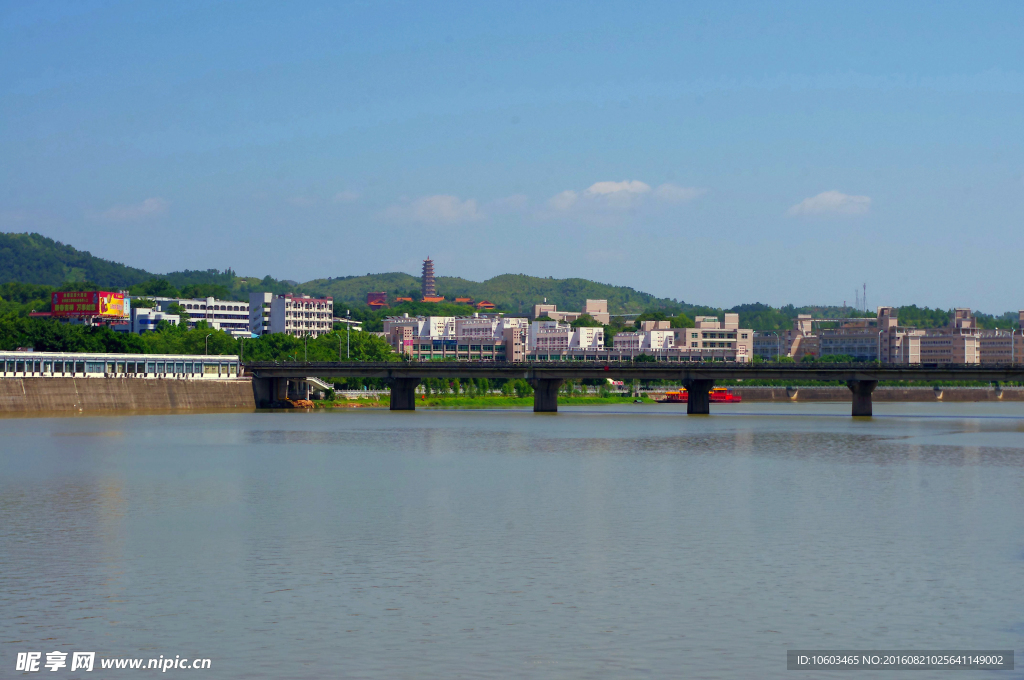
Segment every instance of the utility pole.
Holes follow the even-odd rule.
[[[208,354],[208,338],[213,334],[207,334],[205,337],[205,354],[209,355]]]
[[[351,322],[351,318],[350,309],[347,309],[346,312],[346,344],[347,348],[346,359],[350,361],[350,342]]]

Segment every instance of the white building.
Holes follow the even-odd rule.
[[[599,323],[608,324],[610,320],[607,300],[586,300],[582,312],[558,311],[556,305],[546,303],[546,297],[544,303],[533,305],[533,318],[536,319],[543,316],[547,316],[553,320],[558,321],[573,322],[585,315],[589,315]]]
[[[270,319],[271,305],[275,294],[268,292],[261,292],[259,293],[250,293],[249,298],[249,330],[253,336],[259,336],[270,333]]]
[[[453,338],[455,334],[455,323],[456,317],[438,316],[422,316],[410,317],[407,313],[402,316],[392,317],[386,317],[383,322],[383,331],[385,335],[390,335],[395,328],[410,328],[412,336],[418,337],[438,339]]]
[[[206,321],[212,328],[230,333],[234,337],[250,337],[249,324],[249,304],[244,302],[216,299],[212,297],[187,299],[178,298],[135,296],[135,299],[148,299],[155,302],[157,311],[170,316],[170,305],[177,304],[187,313],[187,326],[193,330],[199,321]]]
[[[530,327],[528,346],[531,353],[557,354],[577,349],[604,349],[604,329],[600,327],[589,327],[573,328],[568,324],[557,321],[533,321]]]
[[[0,377],[20,377],[129,378],[195,380],[202,379],[234,379],[240,376],[242,370],[238,355],[161,355],[98,353],[0,352]]]
[[[527,319],[523,318],[477,313],[470,317],[399,316],[386,318],[383,323],[384,331],[382,335],[397,353],[405,355],[415,360],[453,359],[460,360],[488,360],[509,362],[520,361],[525,357],[528,325]]]
[[[669,349],[675,347],[676,329],[671,329],[669,321],[642,321],[639,331],[617,333],[613,340],[613,348],[633,351]],[[681,338],[685,344],[685,338]]]
[[[276,296],[272,299],[269,318],[271,333],[284,333],[298,337],[314,337],[333,331],[333,297],[313,298],[307,295],[296,295],[289,293]]]
[[[170,324],[177,325],[180,323],[180,315],[167,313],[154,308],[132,308],[129,331],[136,334],[140,334],[144,332],[156,330],[157,326],[161,321],[165,321]]]
[[[307,295],[279,294],[262,292],[250,294],[249,302],[248,327],[253,336],[259,336],[271,333],[284,333],[298,337],[306,336],[315,337],[333,330],[334,320],[333,297],[313,298]]]
[[[750,329],[739,329],[738,313],[727,313],[723,322],[712,316],[697,316],[694,328],[670,328],[670,321],[641,321],[639,331],[615,334],[612,350],[619,352],[641,353],[690,360],[704,360],[708,358],[715,360],[748,361],[753,354],[754,332]]]

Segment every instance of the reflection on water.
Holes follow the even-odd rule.
[[[370,678],[421,677],[784,677],[786,648],[1022,648],[1024,614],[1024,412],[1015,404],[884,404],[874,420],[850,419],[846,404],[741,405],[709,417],[687,417],[668,407],[566,408],[556,418],[518,411],[266,413],[0,420],[0,667],[11,673],[17,651],[96,651],[101,656],[199,656],[214,659],[204,677]]]

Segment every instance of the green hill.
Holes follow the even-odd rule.
[[[36,233],[0,233],[0,313],[26,314],[33,309],[47,309],[52,288],[70,289],[87,282],[104,289],[129,289],[136,295],[209,296],[247,300],[249,292],[290,292],[333,296],[336,309],[352,308],[354,317],[367,320],[398,311],[394,306],[386,312],[372,312],[365,304],[367,292],[386,291],[392,301],[398,295],[420,300],[420,278],[399,272],[311,280],[302,284],[265,277],[241,277],[230,269],[190,270],[159,274],[106,260]],[[525,313],[544,299],[564,310],[580,310],[586,299],[606,299],[613,314],[646,313],[645,318],[671,317],[680,314],[721,316],[725,311],[739,312],[741,325],[759,330],[776,331],[789,328],[798,313],[809,313],[820,319],[862,314],[842,307],[788,305],[778,308],[759,303],[739,305],[727,310],[658,297],[623,286],[616,286],[578,278],[561,279],[505,274],[480,282],[454,277],[437,278],[438,293],[452,302],[458,296],[490,301],[506,312]],[[900,322],[924,328],[946,325],[952,311],[908,306],[900,308]],[[1006,312],[998,316],[974,312],[981,328],[1010,328],[1016,324],[1016,312]],[[416,303],[402,308],[411,313],[469,314],[470,307],[420,305]]]
[[[366,294],[372,291],[386,291],[393,297],[401,293],[419,300],[420,278],[399,272],[322,279],[296,284],[265,277],[240,277],[232,269],[190,270],[158,274],[103,259],[36,233],[0,233],[0,284],[12,282],[60,287],[71,282],[88,282],[105,289],[131,289],[138,294],[170,294],[174,290],[246,299],[250,292],[265,291],[279,293],[289,291],[334,297],[336,304],[357,307],[365,306]],[[535,304],[545,299],[563,309],[581,309],[585,299],[607,299],[612,313],[640,312],[651,307],[678,306],[671,300],[663,299],[622,286],[614,286],[582,279],[555,279],[513,274],[506,274],[481,282],[452,277],[438,277],[438,292],[449,300],[464,296],[479,300],[487,299],[505,310],[527,312]],[[171,287],[153,285],[153,279],[167,282]]]
[[[126,288],[131,285],[155,277],[151,273],[93,256],[88,251],[82,251],[35,233],[0,233],[0,284],[11,282],[57,286],[69,281],[90,281],[112,288]]]
[[[650,307],[674,307],[678,304],[672,300],[653,296],[628,287],[611,285],[577,278],[561,279],[536,277],[519,274],[505,274],[480,282],[454,277],[437,277],[438,294],[452,300],[457,297],[472,297],[475,301],[487,300],[504,309],[516,312],[526,312],[545,299],[561,309],[574,310],[581,309],[586,299],[607,299],[611,313],[638,313]],[[396,296],[409,296],[419,300],[420,279],[404,273],[381,274],[335,279],[318,279],[301,284],[298,288],[304,293],[334,296],[335,304],[365,305],[366,293],[373,291],[387,291],[390,299]]]
[[[162,274],[157,274],[101,258],[36,233],[0,233],[0,285],[8,283],[34,284],[56,288],[77,282],[94,284],[102,289],[129,289],[157,279],[169,282],[177,290],[198,286],[226,292],[242,299],[251,291],[264,290],[275,292],[285,292],[289,286],[270,277],[248,278],[238,277],[231,269],[187,270]]]

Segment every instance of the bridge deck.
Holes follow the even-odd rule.
[[[632,363],[571,361],[567,362],[501,363],[493,362],[394,362],[379,363],[345,362],[310,363],[306,362],[257,362],[246,364],[245,368],[252,376],[257,403],[272,403],[287,393],[288,379],[304,379],[308,376],[375,378],[384,380],[391,386],[391,410],[415,410],[415,388],[423,378],[499,378],[528,380],[534,386],[534,412],[556,412],[558,389],[565,380],[615,378],[625,380],[680,380],[688,390],[687,414],[706,414],[710,412],[709,392],[717,379],[760,379],[794,381],[843,381],[850,388],[853,416],[872,416],[872,393],[880,380],[910,381],[962,380],[967,381],[1024,381],[1024,365],[886,365],[865,363],[853,364],[789,364],[679,363],[657,362]]]
[[[491,362],[255,362],[245,363],[245,370],[256,378],[345,377],[374,378],[479,378],[568,379],[715,380],[740,379],[838,381],[865,380],[900,380],[923,381],[948,380],[983,381],[1024,381],[1024,364],[974,365],[949,364],[935,365],[900,365],[861,363],[837,364],[809,363],[805,364],[666,362],[649,363],[572,361],[564,362],[499,363]]]

